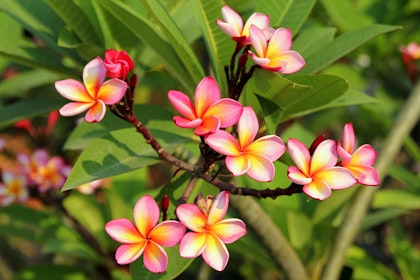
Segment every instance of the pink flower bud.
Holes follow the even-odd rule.
[[[106,76],[110,78],[117,78],[125,80],[129,72],[134,68],[134,64],[131,58],[124,50],[120,52],[112,49],[105,51],[105,56],[104,63],[107,70]]]

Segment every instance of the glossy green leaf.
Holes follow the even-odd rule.
[[[39,115],[48,113],[53,110],[60,108],[65,103],[64,99],[60,98],[41,96],[42,97],[37,97],[21,99],[14,103],[8,105],[0,109],[0,127],[10,125],[18,121],[25,119],[31,118]]]
[[[317,52],[306,58],[306,65],[303,69],[299,71],[299,74],[308,74],[315,73],[344,56],[364,43],[378,35],[398,29],[398,26],[382,25],[370,25],[372,26],[363,27],[343,34],[334,39],[332,42],[322,48]]]
[[[226,93],[227,89],[226,78],[224,70],[224,65],[229,65],[231,56],[235,48],[235,43],[220,29],[216,23],[217,19],[221,18],[221,9],[223,6],[223,1],[219,0],[199,0],[195,1],[192,1],[191,6],[194,10],[195,18],[202,31],[209,58],[211,62],[215,77],[218,83],[222,93]]]
[[[193,81],[197,84],[204,78],[204,71],[197,57],[194,53],[191,47],[188,43],[183,34],[176,23],[163,5],[160,1],[150,0],[142,0],[142,2],[148,10],[150,15],[152,16],[155,22],[156,22],[162,33],[171,44],[182,64],[189,74]]]
[[[297,34],[302,25],[306,19],[309,15],[316,1],[314,0],[301,0],[297,1],[293,0],[265,0],[263,1],[259,1],[256,8],[258,12],[270,15],[271,22],[271,26],[274,26],[276,28],[283,27],[292,29],[293,35]]]
[[[321,48],[328,44],[333,40],[336,29],[330,27],[318,28],[309,28],[301,31],[297,37],[293,42],[292,49],[298,52],[305,58],[309,57],[313,54],[317,53]],[[299,75],[300,71],[295,74]]]
[[[130,263],[130,267],[132,279],[153,280],[171,280],[176,278],[180,274],[193,262],[194,258],[182,258],[179,254],[179,249],[178,246],[167,248],[165,246],[165,250],[168,256],[168,265],[166,271],[160,274],[153,273],[147,270],[144,266],[142,256],[136,261],[131,264]]]
[[[99,179],[113,176],[135,170],[156,163],[160,161],[156,152],[145,141],[143,137],[132,128],[128,128],[113,131],[94,141],[82,152],[75,164],[71,173],[62,189],[67,190],[77,187],[85,183]],[[169,152],[173,152],[178,145],[189,140],[187,139],[162,130],[152,130],[153,135],[158,139],[163,147]]]
[[[387,189],[383,190],[380,190],[375,193],[372,203],[372,208],[397,208],[409,210],[420,209],[420,195],[412,192],[407,191],[403,189]]]
[[[121,25],[123,25],[132,32],[133,35],[142,40],[145,44],[149,45],[162,60],[170,73],[174,77],[186,88],[188,92],[192,93],[195,91],[196,85],[195,81],[185,69],[180,59],[176,54],[174,49],[167,40],[161,37],[161,31],[156,26],[156,25],[143,15],[135,11],[128,6],[119,1],[112,0],[108,1],[101,1],[97,0],[99,4],[117,19]]]

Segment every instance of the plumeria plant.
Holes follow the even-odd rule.
[[[27,214],[42,227],[43,231],[26,233],[20,225],[28,222],[22,214],[13,229],[17,234],[28,238],[35,237],[45,244],[44,250],[57,257],[52,261],[58,270],[50,270],[50,275],[34,272],[39,277],[78,275],[83,279],[185,279],[207,274],[233,273],[233,277],[287,279],[338,279],[345,264],[358,272],[353,255],[345,255],[357,235],[352,231],[340,241],[340,233],[353,223],[356,230],[364,225],[352,220],[353,215],[363,216],[373,195],[384,180],[384,170],[379,169],[380,144],[357,134],[369,120],[339,119],[319,129],[311,129],[312,116],[321,120],[325,108],[341,108],[375,102],[374,98],[350,87],[346,77],[333,73],[335,63],[374,36],[395,30],[397,26],[372,24],[335,36],[329,27],[310,26],[316,0],[261,1],[246,8],[216,0],[201,0],[170,2],[149,0],[133,1],[55,1],[45,0],[28,4],[0,5],[0,9],[19,20],[28,30],[28,39],[41,52],[45,43],[56,53],[57,63],[34,60],[32,64],[47,69],[57,69],[57,75],[49,77],[49,95],[33,104],[52,113],[41,125],[28,118],[12,118],[13,128],[34,141],[22,143],[25,149],[15,149],[10,138],[1,138],[1,150],[10,165],[1,165],[0,203],[9,222],[14,212]],[[400,47],[409,79],[415,74],[416,46]],[[19,15],[30,6],[47,14],[48,23],[38,16],[28,21]],[[60,145],[53,140],[60,134],[66,135]],[[38,32],[45,23],[53,32]],[[13,222],[0,223],[0,237],[4,228]],[[322,1],[327,11],[335,5]]]

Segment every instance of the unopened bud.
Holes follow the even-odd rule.
[[[326,139],[325,135],[321,135],[317,137],[312,143],[309,149],[311,155],[313,154],[315,150],[321,142],[322,142]]]
[[[164,195],[161,201],[161,208],[163,215],[163,219],[161,220],[165,221],[167,218],[167,213],[169,206],[170,201],[168,196],[166,195]]]

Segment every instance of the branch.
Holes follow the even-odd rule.
[[[365,187],[359,189],[354,198],[349,208],[342,224],[337,233],[322,279],[327,280],[331,280],[338,279],[344,263],[347,250],[354,240],[359,231],[361,222],[367,211],[373,196],[377,188],[373,187]],[[401,110],[394,124],[384,142],[377,160],[376,167],[381,181],[386,177],[387,171],[399,152],[405,140],[420,118],[420,83],[417,83],[410,96]]]

